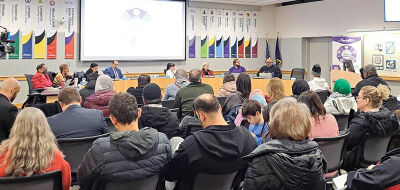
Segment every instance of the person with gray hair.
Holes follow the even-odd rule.
[[[186,87],[189,83],[188,81],[188,77],[187,72],[183,69],[177,69],[175,75],[176,79],[174,83],[168,85],[166,89],[166,91],[162,100],[164,101],[167,100],[174,100],[179,89]]]
[[[16,97],[20,90],[20,83],[14,78],[8,78],[3,81],[3,82],[0,88],[0,142],[8,138],[13,124],[17,115],[18,111],[17,107],[12,104],[13,101]]]
[[[210,85],[201,83],[201,71],[198,69],[192,69],[189,73],[189,78],[190,84],[187,86],[181,89],[177,92],[175,101],[174,106],[174,108],[179,108],[178,114],[178,118],[182,119],[183,117],[188,116],[193,116],[193,103],[195,99],[199,96],[203,94],[214,94],[214,92],[211,86]]]
[[[371,65],[367,65],[362,68],[362,76],[363,80],[358,83],[352,92],[352,94],[355,98],[357,96],[361,89],[362,88],[365,86],[372,86],[376,87],[380,84],[385,85],[389,87],[387,83],[381,78],[378,75],[375,66]]]
[[[96,82],[95,89],[95,93],[86,98],[84,104],[84,108],[101,110],[103,113],[104,117],[109,117],[110,115],[109,109],[108,106],[110,100],[116,93],[113,89],[113,82],[111,78],[107,75],[102,75],[100,76],[99,76]]]

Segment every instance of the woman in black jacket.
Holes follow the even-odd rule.
[[[318,190],[325,189],[324,174],[326,167],[326,163],[319,149],[317,143],[308,139],[311,129],[310,113],[306,105],[302,103],[297,103],[294,98],[284,98],[276,103],[271,110],[269,126],[269,131],[268,133],[273,140],[263,144],[254,150],[250,155],[246,156],[251,162],[246,173],[244,184],[244,190],[287,190],[291,189],[304,190]]]

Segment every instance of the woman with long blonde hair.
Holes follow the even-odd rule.
[[[11,130],[9,139],[3,141],[0,146],[0,177],[11,176],[30,176],[57,170],[61,170],[62,174],[62,178],[63,190],[68,190],[71,184],[71,173],[69,164],[64,160],[63,155],[58,148],[55,138],[50,128],[46,118],[42,111],[36,108],[25,108],[19,113]]]
[[[267,95],[266,97],[267,103],[268,103],[275,100],[278,101],[283,98],[285,97],[284,89],[284,85],[281,79],[277,78],[273,78],[268,82],[266,90],[267,91]]]

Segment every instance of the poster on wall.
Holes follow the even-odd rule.
[[[209,39],[208,42],[209,49],[208,50],[209,58],[215,58],[215,50],[216,28],[216,9],[209,9],[209,22],[208,35]]]
[[[393,41],[389,42],[386,42],[386,54],[394,54],[395,52],[395,46]]]
[[[237,49],[238,39],[237,35],[238,31],[238,12],[236,11],[232,11],[231,14],[231,37],[230,35],[231,41],[231,58],[237,58]]]
[[[258,44],[257,27],[258,22],[257,19],[257,12],[252,12],[252,16],[251,21],[252,19],[251,28],[252,26],[251,33],[251,46],[252,58],[257,58],[258,56]]]
[[[20,36],[19,23],[19,18],[18,14],[20,10],[19,9],[19,5],[20,1],[18,0],[11,0],[10,7],[11,12],[9,30],[9,39],[15,41],[15,43],[11,43],[8,45],[13,46],[14,46],[14,53],[10,53],[9,55],[9,59],[19,59],[20,40]]]
[[[7,24],[8,23],[7,20],[6,15],[7,15],[6,11],[8,10],[6,4],[6,0],[0,0],[0,22],[3,26],[7,28],[8,27]],[[2,57],[0,59],[6,59],[6,56]]]
[[[76,7],[75,9],[76,4],[75,0],[66,0],[66,14],[65,41],[65,59],[74,59],[75,37],[74,29],[75,23],[75,13]]]
[[[196,37],[195,22],[196,9],[192,8],[190,8],[189,11],[189,15],[188,19],[189,23],[188,27],[188,35],[189,43],[188,41],[189,47],[189,58],[195,58],[195,49],[196,45],[195,41]]]
[[[245,12],[243,11],[239,11],[238,14],[238,58],[244,58],[244,34],[245,30],[244,25],[244,19]]]
[[[397,72],[396,67],[396,60],[386,60],[386,67],[385,65],[386,69],[384,70],[389,71]]]
[[[223,27],[223,10],[219,9],[217,9],[216,12],[216,23],[217,27],[216,32],[217,30],[216,39],[216,58],[222,58],[223,56],[223,41],[222,37]]]
[[[362,53],[361,48],[361,37],[346,37],[340,36],[342,37],[333,37],[332,40],[332,51],[333,65],[338,65],[343,69],[342,67],[345,60],[351,60],[353,63],[354,68],[357,73],[361,67],[362,63],[361,54]]]
[[[222,31],[225,31],[223,35],[223,42],[224,54],[224,58],[230,58],[230,36],[232,32],[231,31],[231,11],[227,10],[224,10],[224,15],[223,19],[224,23],[224,30]]]
[[[33,37],[33,31],[32,16],[33,18],[32,11],[32,1],[28,0],[25,0],[24,3],[24,12],[22,24],[22,59],[32,59],[32,55]]]
[[[45,2],[41,0],[37,1],[35,1],[36,6],[35,11],[36,11],[35,15],[34,30],[35,35],[34,56],[35,59],[44,59],[45,57],[45,40],[46,42],[45,33]]]
[[[207,34],[208,26],[208,9],[201,9],[201,58],[207,58],[208,56],[208,32]]]
[[[47,3],[48,22],[47,29],[47,59],[56,59],[57,57],[57,31],[56,12],[56,7],[57,5],[55,0],[48,0]]]
[[[245,58],[251,58],[251,12],[246,12],[245,15],[245,25],[244,40]]]
[[[383,64],[384,60],[384,56],[382,55],[373,55],[372,58],[372,62],[376,69],[379,70],[383,70],[383,66],[384,66]]]

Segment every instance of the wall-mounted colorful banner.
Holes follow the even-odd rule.
[[[225,9],[223,14],[224,14],[223,18],[224,22],[224,29],[225,33],[223,35],[223,42],[224,54],[224,58],[230,58],[230,40],[231,26],[230,28],[231,22],[230,24],[231,18],[230,19],[231,13],[231,11]]]
[[[257,58],[258,56],[258,43],[257,26],[257,14],[259,13],[253,12],[252,13],[252,19],[251,17],[252,23],[251,25],[252,29],[251,45],[252,47],[252,58]]]
[[[216,14],[217,20],[216,18],[217,26],[216,44],[216,58],[222,58],[223,56],[223,44],[222,33],[223,27],[222,23],[223,19],[223,10],[219,9],[218,8]]]
[[[238,33],[239,31],[238,40],[238,58],[244,58],[244,31],[245,33],[244,24],[244,18],[245,12],[243,11],[239,11],[238,16]]]
[[[192,8],[190,8],[189,11],[189,15],[188,19],[189,19],[188,31],[188,35],[189,43],[188,41],[189,47],[189,58],[194,58],[196,57],[195,53],[196,47],[196,32],[195,23],[196,9]]]
[[[75,45],[74,47],[75,41],[75,35],[74,31],[75,21],[75,7],[76,5],[75,0],[67,0],[66,3],[66,19],[65,44],[65,59],[74,59],[74,51]]]
[[[57,31],[56,12],[56,8],[57,4],[55,0],[48,0],[47,3],[48,20],[47,31],[47,59],[56,59],[57,57]]]
[[[244,41],[245,57],[247,58],[251,58],[251,12],[246,12],[245,15],[245,28],[244,37]]]
[[[237,58],[237,40],[238,40],[237,36],[238,30],[237,25],[238,27],[238,14],[237,16],[238,12],[236,11],[232,11],[231,16],[231,36],[230,34],[231,42],[231,58]]]
[[[209,9],[209,22],[208,35],[209,39],[208,44],[209,48],[208,52],[209,58],[215,58],[215,45],[216,37],[215,33],[216,27],[216,9]]]
[[[207,58],[208,56],[208,32],[207,34],[208,26],[208,9],[201,9],[201,58]]]
[[[33,43],[33,38],[32,15],[32,1],[28,0],[25,0],[24,3],[24,13],[22,29],[22,59],[32,59],[32,50],[33,46],[32,41]]]
[[[3,26],[7,28],[7,24],[6,26],[7,22],[8,24],[6,16],[7,13],[5,12],[9,9],[8,8],[6,5],[6,0],[0,0],[0,22]],[[2,57],[0,59],[6,59],[6,56]]]
[[[14,53],[9,54],[9,59],[19,59],[20,40],[19,23],[18,17],[19,9],[19,0],[11,0],[10,7],[11,11],[10,24],[8,30],[9,28],[9,36],[10,40],[14,40],[16,42],[14,43],[10,43],[10,46],[14,46],[15,50],[14,49]]]
[[[44,59],[45,57],[45,46],[46,48],[45,40],[46,42],[45,33],[45,4],[43,0],[39,0],[35,2],[36,9],[36,16],[34,25],[35,37],[34,54],[34,58],[37,59]]]

